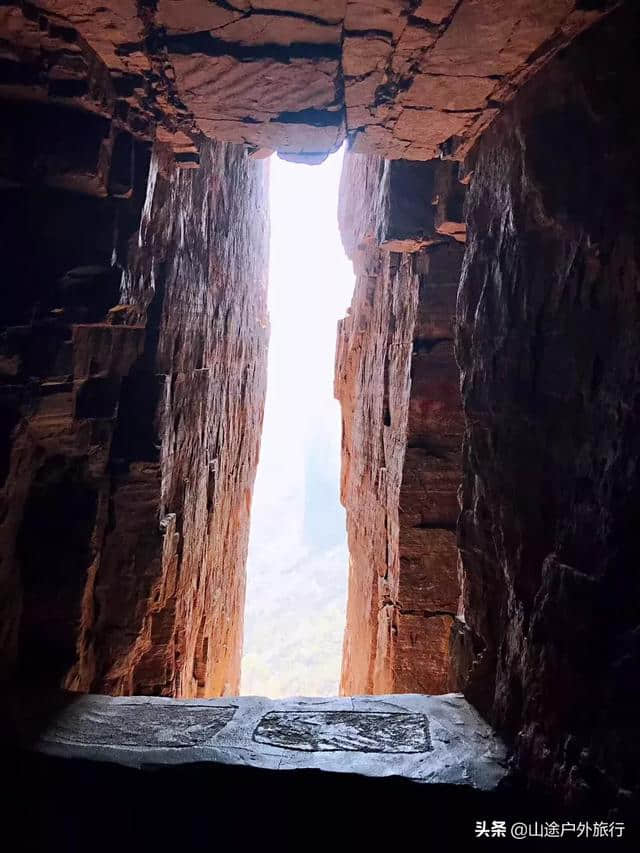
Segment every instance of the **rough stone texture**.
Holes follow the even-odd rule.
[[[277,149],[294,157],[299,154],[323,156],[339,147],[345,135],[344,107],[341,95],[340,55],[344,2],[321,3],[305,1],[285,3],[243,2],[235,8],[227,4],[198,0],[189,3],[161,0],[153,20],[167,46],[167,59],[174,71],[176,88],[200,130],[213,137],[238,142],[248,142],[260,148]],[[190,10],[187,18],[181,11],[186,6]]]
[[[388,251],[413,253],[424,247],[441,244],[451,235],[464,243],[465,228],[463,217],[464,186],[458,181],[458,164],[441,161],[424,162],[403,160],[384,160],[374,157],[356,156],[352,153],[344,157],[338,211],[342,241],[347,254],[358,268],[360,254],[367,246],[376,245]]]
[[[107,533],[101,563],[95,579],[92,612],[83,623],[78,670],[69,681],[71,686],[117,693],[141,692],[183,696],[237,693],[239,683],[244,597],[244,574],[252,487],[257,463],[266,381],[266,348],[268,332],[266,309],[267,238],[265,165],[250,161],[241,146],[202,144],[200,170],[184,172],[171,168],[164,174],[160,155],[153,160],[135,262],[123,281],[122,300],[147,314],[146,352],[127,380],[125,410],[112,452],[115,528]],[[146,389],[154,389],[158,403],[148,409],[146,424],[137,409]]]
[[[118,142],[118,132],[124,127],[138,138],[152,139],[157,125],[161,125],[165,143],[174,148],[177,159],[187,162],[197,161],[197,151],[192,139],[180,132],[180,127],[189,132],[194,123],[173,91],[172,72],[165,74],[165,62],[154,54],[145,53],[147,24],[138,16],[138,5],[132,0],[114,0],[108,5],[91,0],[79,4],[65,0],[44,0],[39,4],[6,4],[0,10],[0,95],[3,99],[24,101],[34,104],[58,105],[94,114],[96,124],[100,116],[109,120],[111,133],[100,139],[98,167],[88,169],[84,182],[88,192],[105,194],[104,167],[109,165],[112,150],[117,154],[118,172],[116,183],[120,184],[127,157],[122,140]],[[60,135],[49,125],[47,136],[35,132],[27,148],[12,151],[27,174],[37,166],[40,180],[42,164],[46,156],[49,185],[67,186],[66,158],[79,154],[78,147],[65,149],[60,143]],[[72,162],[70,172],[78,189],[83,185],[83,175]],[[106,188],[111,193],[128,191],[126,184]],[[76,138],[86,138],[86,131]],[[41,146],[34,153],[33,144]]]
[[[595,3],[559,0],[421,0],[333,0],[329,3],[306,0],[160,0],[156,3],[127,0],[41,0],[36,4],[3,6],[2,20],[8,29],[9,64],[0,71],[10,85],[48,87],[50,93],[78,96],[88,86],[86,69],[99,64],[108,76],[120,102],[120,110],[143,124],[159,122],[169,134],[180,134],[186,158],[198,158],[189,140],[202,132],[216,139],[247,143],[258,149],[279,150],[283,156],[315,162],[339,147],[347,134],[353,136],[356,151],[422,161],[443,156],[460,160],[513,94],[560,49],[618,2],[611,0]],[[59,33],[74,46],[51,52],[48,35],[44,62],[41,51],[32,57],[41,72],[34,77],[12,76],[17,66],[16,41],[29,52],[42,38],[40,27]]]
[[[0,153],[0,189],[6,289],[0,324],[0,674],[43,683],[122,693],[133,691],[185,695],[217,694],[237,688],[242,624],[243,574],[250,500],[262,414],[266,363],[266,219],[264,165],[250,160],[243,147],[203,141],[201,149],[206,170],[183,170],[175,161],[190,160],[191,141],[178,135],[160,134],[149,173],[154,117],[126,109],[113,72],[73,29],[28,7],[0,9],[4,56],[0,81],[5,127]],[[78,13],[78,28],[97,26],[93,13]],[[74,70],[73,85],[62,84],[54,69]]]
[[[580,39],[524,89],[478,145],[468,199],[469,240],[459,296],[457,346],[466,419],[460,545],[462,550],[464,617],[456,642],[469,696],[514,739],[518,761],[531,785],[541,785],[588,813],[604,813],[611,807],[638,812],[638,681],[640,613],[637,562],[640,451],[638,282],[639,278],[638,129],[635,101],[639,79],[638,6],[630,4]]]
[[[16,668],[33,679],[60,683],[73,665],[84,593],[93,576],[97,543],[93,533],[108,523],[106,474],[123,378],[143,352],[145,331],[135,317],[122,326],[122,312],[108,310],[118,302],[120,280],[143,202],[149,162],[149,143],[124,120],[114,117],[117,99],[103,68],[64,32],[33,23],[13,8],[0,9],[0,30],[13,39],[12,51],[5,50],[0,86],[4,126],[0,157],[0,187],[5,281],[0,332],[0,612],[0,670],[3,677]],[[61,68],[75,68],[78,87],[62,88],[53,81]]]
[[[281,770],[320,769],[334,773],[346,773],[377,777],[395,776],[433,785],[459,785],[486,791],[494,790],[506,776],[506,748],[460,693],[437,697],[413,695],[371,697],[272,700],[256,697],[240,697],[202,701],[136,697],[116,698],[95,695],[56,697],[52,703],[40,697],[34,708],[27,696],[13,705],[14,725],[30,748],[51,756],[112,762],[137,767],[153,764],[156,768],[202,762]]]
[[[343,65],[347,130],[355,136],[354,150],[413,160],[426,160],[443,155],[461,160],[470,142],[487,126],[520,85],[580,30],[602,14],[602,9],[585,11],[571,0],[540,3],[475,0],[410,2],[399,0],[374,0],[370,2],[348,1],[344,25]]]
[[[441,172],[450,170],[450,163],[385,163],[377,158],[348,153],[342,179],[340,220],[345,247],[358,272],[350,314],[339,325],[335,391],[341,404],[343,426],[341,499],[346,508],[350,559],[349,593],[341,686],[341,692],[446,692],[449,684],[449,633],[459,597],[455,529],[458,510],[456,496],[461,477],[462,410],[458,392],[459,374],[453,355],[453,319],[462,248],[435,230],[434,188]],[[394,247],[406,247],[414,253],[388,251]]]
[[[441,691],[459,677],[469,698],[514,740],[518,763],[531,784],[549,788],[585,811],[637,803],[638,593],[634,554],[638,502],[637,159],[637,13],[630,2],[566,51],[567,44],[620,3],[512,0],[336,2],[236,0],[232,3],[44,0],[0,7],[0,95],[6,127],[0,146],[0,185],[5,287],[0,347],[0,675],[81,689],[191,695],[232,692],[237,684],[244,548],[264,386],[264,172],[241,145],[202,142],[201,133],[247,144],[256,159],[275,147],[291,158],[319,160],[349,133],[353,143],[345,180],[358,188],[343,211],[343,233],[359,275],[354,304],[340,331],[336,387],[345,419],[342,496],[349,513],[350,595],[343,684],[344,691]],[[447,159],[462,159],[484,130],[484,138],[468,164],[470,238],[457,317],[466,419],[461,523],[463,610],[453,630],[453,673],[446,638],[456,610],[455,541],[461,429],[450,319],[465,227],[460,215],[462,190]],[[307,717],[284,734],[299,740],[323,717]],[[384,165],[374,153],[409,162]],[[336,744],[334,729],[317,742]]]
[[[412,332],[415,320],[417,289],[410,256],[391,255],[373,247],[367,253],[357,275],[356,288],[349,315],[339,323],[335,391],[342,408],[343,437],[342,446],[341,500],[346,509],[350,562],[349,587],[341,685],[341,692],[384,692],[392,682],[389,661],[377,660],[377,635],[380,609],[389,597],[389,569],[397,576],[398,501],[403,462],[409,397]]]

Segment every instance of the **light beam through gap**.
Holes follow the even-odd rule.
[[[271,233],[269,287],[270,336],[267,395],[261,451],[253,498],[248,561],[241,694],[277,697],[296,695],[338,695],[346,604],[348,565],[344,511],[339,502],[340,452],[340,408],[333,396],[333,384],[337,321],[345,315],[353,294],[354,274],[341,243],[337,220],[338,190],[343,155],[341,151],[314,167],[270,159]]]

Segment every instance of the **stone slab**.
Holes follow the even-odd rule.
[[[186,765],[197,761],[271,769],[312,769],[377,777],[397,776],[425,783],[465,785],[478,790],[493,790],[506,774],[506,750],[501,741],[460,693],[437,696],[401,695],[273,700],[260,697],[239,697],[205,700],[178,700],[155,697],[117,697],[72,694],[47,715],[46,703],[22,701],[15,706],[15,719],[23,744],[38,752],[60,757],[110,762],[134,767]]]
[[[423,714],[407,714],[392,712],[342,711],[309,712],[303,711],[274,711],[267,714],[261,719],[253,735],[254,741],[299,750],[315,752],[330,751],[389,753],[415,753],[426,752],[431,749],[428,718]]]

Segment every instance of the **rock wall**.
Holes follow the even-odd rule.
[[[520,85],[581,30],[599,18],[608,4],[583,4],[568,0],[555,0],[541,4],[525,0],[416,0],[236,0],[228,2],[159,0],[153,24],[166,44],[167,59],[175,73],[175,87],[201,130],[216,137],[278,150],[292,159],[321,159],[341,144],[347,134],[355,137],[355,150],[396,158],[427,160],[443,154],[461,159],[469,143],[487,126]]]
[[[28,682],[104,692],[210,695],[237,690],[241,646],[244,561],[265,386],[267,327],[265,298],[267,227],[265,165],[250,159],[243,147],[202,141],[200,153],[205,169],[182,169],[192,146],[161,133],[151,158],[154,117],[122,92],[123,81],[73,29],[28,7],[0,9],[4,52],[0,85],[4,134],[0,150],[0,207],[6,286],[0,322],[0,660],[2,679],[13,675]]]
[[[65,32],[77,32],[83,44],[116,81],[124,111],[144,122],[150,114],[170,133],[186,159],[198,158],[189,138],[197,134],[281,152],[287,157],[317,162],[339,147],[347,134],[355,139],[355,150],[398,159],[426,160],[442,156],[461,160],[470,146],[520,87],[561,48],[616,4],[617,0],[584,3],[577,0],[414,0],[162,0],[138,3],[132,0],[41,0],[8,6],[3,13],[11,22],[11,40],[26,29],[24,16],[37,27],[43,22]],[[83,86],[76,63],[54,61],[54,88],[59,91]]]
[[[349,315],[339,324],[335,392],[341,404],[343,429],[341,499],[346,508],[350,558],[348,608],[345,632],[341,689],[344,694],[408,692],[445,693],[449,685],[449,634],[459,598],[455,528],[458,511],[456,495],[461,479],[462,410],[459,395],[459,374],[453,354],[453,318],[463,247],[455,240],[437,232],[446,209],[460,221],[461,209],[452,202],[462,189],[451,177],[452,166],[441,163],[389,163],[354,153],[346,155],[341,192],[341,226],[346,250],[353,259],[358,278]],[[446,184],[451,186],[447,201],[434,190]]]
[[[258,457],[266,383],[267,314],[266,309],[267,241],[266,164],[250,160],[241,146],[204,142],[201,149],[199,170],[180,170],[158,152],[154,155],[135,259],[125,276],[121,297],[129,311],[147,316],[145,350],[125,380],[121,412],[111,451],[113,523],[108,530],[80,640],[80,661],[70,681],[83,689],[113,693],[157,693],[180,696],[213,696],[239,692],[245,577],[251,495]]]
[[[640,356],[638,127],[635,100],[639,80],[638,9],[630,4],[578,40],[522,91],[479,143],[468,197],[468,241],[457,312],[457,348],[466,421],[460,538],[465,626],[457,636],[458,661],[469,680],[465,692],[514,740],[517,760],[531,784],[545,787],[586,813],[604,813],[608,807],[630,808],[637,793],[640,633],[640,595],[636,556],[639,499],[640,415],[638,388]]]

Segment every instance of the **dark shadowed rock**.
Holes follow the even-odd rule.
[[[627,809],[638,794],[638,626],[640,622],[637,562],[639,424],[638,391],[640,344],[638,317],[638,123],[633,103],[638,80],[637,9],[631,4],[579,40],[521,91],[504,115],[487,133],[475,154],[468,198],[469,237],[458,304],[458,355],[466,420],[460,538],[466,627],[457,636],[469,697],[515,739],[518,759],[531,784],[554,789],[583,810]]]

